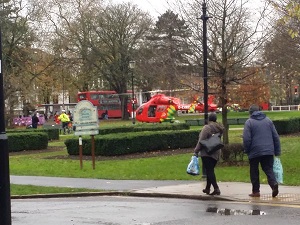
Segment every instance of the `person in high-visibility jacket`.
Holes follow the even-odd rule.
[[[66,133],[66,129],[70,121],[70,119],[68,115],[67,115],[65,110],[62,110],[62,111],[59,117],[58,118],[62,123],[62,128],[65,135]]]

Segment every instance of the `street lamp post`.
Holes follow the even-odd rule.
[[[136,62],[134,61],[130,61],[129,63],[129,67],[131,71],[132,91],[132,100],[131,98],[132,106],[132,124],[135,124],[135,107],[134,98],[135,100],[134,95],[135,97],[134,90],[134,70]]]
[[[204,90],[204,114],[205,124],[208,124],[208,86],[207,79],[208,81],[207,68],[207,21],[209,18],[206,13],[206,4],[205,0],[204,0],[202,6],[202,10],[203,14],[202,14],[201,18],[203,22],[203,72]]]
[[[61,97],[63,97],[62,101],[63,105],[63,109],[65,109],[65,104],[64,100],[65,96],[65,79],[64,74],[62,69],[62,92],[63,96]]]
[[[11,211],[10,188],[9,165],[8,140],[5,129],[5,118],[4,114],[5,110],[4,95],[4,87],[2,55],[2,40],[1,27],[0,29],[0,225],[11,225]]]
[[[207,79],[208,81],[207,70],[207,21],[209,18],[206,13],[206,4],[205,0],[203,0],[202,9],[203,14],[202,14],[201,18],[203,22],[203,73],[204,91],[204,118],[205,124],[208,124],[208,86]],[[206,171],[203,165],[202,166],[202,178],[206,178]]]

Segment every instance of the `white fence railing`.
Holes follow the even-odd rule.
[[[286,105],[284,106],[272,106],[271,109],[273,111],[285,111],[298,110],[299,112],[300,108],[300,105]]]

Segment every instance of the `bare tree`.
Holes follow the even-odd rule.
[[[74,1],[54,0],[46,1],[40,13],[51,22],[49,30],[52,30],[52,37],[47,43],[48,49],[52,49],[52,54],[58,63],[57,66],[62,67],[69,74],[68,78],[71,85],[82,91],[100,89],[111,89],[120,94],[127,93],[127,88],[130,84],[130,78],[128,66],[130,60],[135,60],[135,56],[144,33],[149,28],[151,21],[148,14],[144,13],[133,4],[107,5],[102,2],[91,0],[87,1],[79,0]],[[128,118],[127,107],[127,95],[120,95],[123,112],[123,118]]]
[[[263,19],[267,12],[265,7],[262,8],[256,22],[253,22],[253,17],[251,17],[249,9],[247,6],[247,1],[227,0],[210,0],[207,5],[208,13],[210,17],[207,23],[208,31],[208,57],[209,93],[214,94],[219,97],[222,108],[222,121],[227,130],[224,134],[224,142],[228,143],[227,105],[230,101],[229,96],[230,91],[229,87],[233,85],[237,87],[244,82],[247,77],[254,76],[255,73],[245,69],[261,58],[259,51],[267,37],[269,35],[263,23]],[[202,25],[197,18],[199,19],[201,15],[199,15],[202,10],[202,2],[191,0],[184,4],[177,0],[182,14],[192,31],[193,35],[189,40],[191,45],[194,46],[195,58],[194,62],[200,66],[198,70],[201,70],[202,62]]]
[[[4,0],[0,2],[1,6],[0,13],[0,23],[2,30],[3,55],[4,83],[4,88],[7,114],[6,119],[9,126],[14,115],[14,110],[23,100],[25,105],[26,94],[27,96],[32,86],[27,84],[31,77],[30,71],[29,73],[27,66],[30,61],[30,58],[28,53],[36,37],[34,32],[30,27],[30,16],[31,10],[26,5],[25,1],[19,0]]]
[[[300,35],[299,37],[300,29],[300,2],[297,0],[268,0],[276,11],[277,18],[274,28],[274,35],[268,43],[268,45],[265,49],[266,59],[269,64],[270,65],[270,72],[276,76],[277,84],[279,92],[278,94],[280,97],[279,101],[282,102],[282,98],[287,99],[290,104],[292,98],[293,100],[293,104],[299,104],[300,100],[299,93],[295,93],[293,89],[296,85],[299,90],[300,76],[300,70],[298,61],[299,57]],[[276,63],[272,62],[276,59],[272,56],[271,50],[267,47],[275,47],[274,52],[281,54],[277,56]],[[282,96],[285,94],[287,96]]]
[[[98,71],[93,66],[89,59],[91,51],[89,46],[91,31],[91,18],[95,17],[98,9],[102,7],[101,2],[77,0],[75,1],[53,0],[50,1],[36,0],[37,1],[43,2],[40,12],[41,21],[48,19],[47,26],[43,26],[44,30],[43,34],[46,35],[48,30],[50,38],[44,42],[47,49],[53,56],[57,69],[56,70],[56,74],[67,79],[68,86],[81,91],[91,90],[95,85],[97,86],[96,82],[100,75]],[[58,71],[65,71],[63,73]],[[64,78],[60,78],[61,81]]]
[[[142,43],[142,38],[149,29],[152,22],[148,14],[143,12],[135,6],[129,3],[122,3],[124,4],[108,5],[107,7],[100,9],[93,21],[91,40],[91,45],[93,64],[102,75],[114,91],[120,94],[127,93],[128,87],[131,83],[131,76],[129,72],[129,61],[134,60],[138,63],[139,62],[136,57],[138,50]],[[123,112],[122,119],[128,119],[129,114],[127,112],[127,105],[128,95],[120,95]]]
[[[292,92],[293,87],[298,85],[300,81],[299,75],[300,73],[299,60],[300,56],[299,51],[299,47],[300,38],[296,36],[292,37],[290,34],[290,30],[296,28],[295,24],[291,24],[292,26],[286,23],[278,22],[274,28],[272,37],[266,42],[264,49],[264,62],[266,63],[268,71],[270,78],[270,82],[274,85],[273,92],[273,101],[279,103],[280,105],[285,104],[292,104],[299,103],[297,101],[299,97],[298,92],[296,95]]]
[[[50,98],[57,99],[58,88],[62,84],[61,80],[53,76],[56,62],[46,45],[41,39],[44,27],[38,25],[45,21],[41,21],[40,10],[36,1],[32,0],[27,1],[21,0],[12,0],[3,2],[1,14],[5,17],[1,20],[4,33],[4,44],[3,49],[4,57],[5,81],[5,92],[6,100],[9,112],[7,118],[10,119],[14,116],[14,110],[18,106],[23,105],[23,114],[28,115],[30,111],[36,110],[36,104],[45,103],[50,103]],[[44,38],[53,37],[47,33]],[[8,14],[4,13],[5,10]]]

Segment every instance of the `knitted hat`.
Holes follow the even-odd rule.
[[[216,122],[217,118],[217,116],[215,112],[211,112],[208,117],[208,120],[211,121]]]
[[[259,111],[259,106],[254,104],[250,106],[249,110],[249,114],[251,115],[254,113],[252,112]]]

